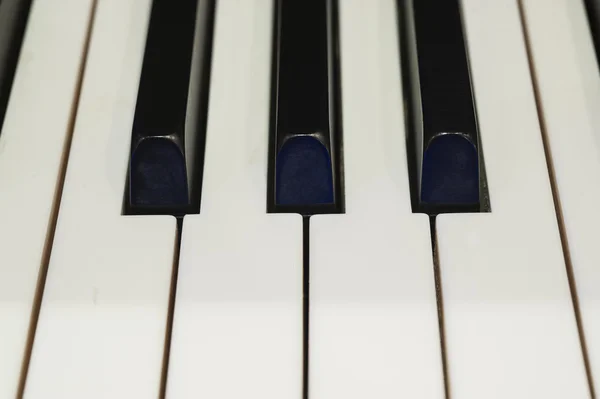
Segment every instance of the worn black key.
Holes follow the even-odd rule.
[[[341,193],[339,155],[340,126],[339,121],[339,96],[338,63],[335,49],[337,45],[336,4],[330,0],[278,0],[276,4],[272,96],[271,153],[269,209],[275,212],[297,212],[305,215],[326,212],[338,212],[341,206]]]
[[[182,215],[199,212],[200,180],[203,156],[208,86],[208,75],[214,7],[214,2],[191,0],[154,0],[152,8],[133,126],[127,204],[127,213],[164,214]],[[202,6],[202,10],[197,10],[198,4]]]
[[[0,132],[2,127],[15,73],[25,30],[28,18],[31,0],[0,0]]]
[[[444,212],[481,211],[484,186],[481,171],[483,166],[480,157],[478,130],[459,0],[400,0],[403,26],[402,49],[404,66],[403,70],[408,109],[409,152],[413,152],[411,170],[416,207],[419,211],[434,214]]]

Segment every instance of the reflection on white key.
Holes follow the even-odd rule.
[[[311,217],[310,270],[309,357],[309,399],[352,398],[444,398],[444,388],[429,224],[427,215],[412,213],[410,204],[398,45],[397,9],[393,0],[366,3],[359,0],[340,0],[340,23],[346,214],[338,215],[320,215]]]
[[[63,152],[69,132],[91,10],[92,0],[36,0],[31,7],[29,21],[0,139],[0,398],[14,398],[17,392],[23,359],[26,349],[33,304],[41,265],[45,262],[47,234],[52,231],[56,194],[63,165]]]
[[[523,38],[517,1],[463,0],[463,7],[473,82],[492,210],[490,214],[456,214],[438,216],[437,233],[445,323],[445,334],[450,392],[452,397],[463,399],[500,398],[522,399],[541,398],[589,398],[589,392],[557,224]]]
[[[543,118],[554,171],[558,197],[560,201],[565,231],[577,290],[580,312],[592,377],[596,390],[600,389],[600,257],[597,228],[600,224],[600,108],[600,77],[583,2],[568,0],[557,0],[550,2],[543,0],[525,0],[523,5],[540,97]]]
[[[170,285],[176,239],[176,223],[174,218],[157,216],[127,217],[121,215],[133,118],[151,0],[99,0],[96,14],[56,232],[25,391],[25,398],[87,399],[92,398],[155,398],[159,396]]]
[[[266,195],[273,2],[269,0],[219,0],[216,14],[202,202],[200,215],[185,216],[180,257],[167,385],[167,398],[239,399],[244,397],[266,399],[301,398],[302,392],[302,221],[299,215],[266,214]]]

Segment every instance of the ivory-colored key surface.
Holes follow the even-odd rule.
[[[122,209],[132,125],[151,0],[98,0],[89,52],[57,226],[25,390],[24,398],[157,398],[160,387],[171,278],[176,242],[176,220],[168,216],[122,216]]]
[[[309,376],[309,399],[344,398],[444,398],[444,389],[431,242],[427,214],[412,214],[407,167],[396,2],[387,0],[366,4],[359,0],[344,0],[339,2],[340,22],[345,200],[345,214],[311,216],[310,237]]]
[[[273,0],[218,0],[216,13],[204,174],[200,215],[188,215],[184,218],[167,383],[167,398],[238,399],[242,397],[267,399],[302,398],[302,221],[298,214],[266,214],[267,173]]]
[[[555,179],[556,195],[559,201],[565,241],[567,245],[578,297],[579,307],[593,383],[596,390],[600,389],[600,256],[596,226],[600,225],[600,213],[598,209],[600,197],[600,75],[594,52],[583,1],[559,0],[549,2],[541,0],[527,0],[522,2],[530,47],[530,51],[546,138]]]
[[[65,147],[70,132],[75,100],[92,4],[92,0],[35,0],[32,5],[5,119],[0,139],[0,398],[14,398],[17,393],[22,365],[27,348],[28,335],[40,270],[46,260],[48,240],[53,229],[56,194],[60,189]]]
[[[553,202],[517,1],[463,0],[462,5],[477,110],[491,204],[491,213],[439,215],[437,223],[437,240],[445,325],[445,339],[450,393],[452,397],[463,399],[498,398],[570,398],[577,399],[590,397]]]

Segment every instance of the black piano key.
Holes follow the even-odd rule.
[[[339,176],[339,98],[338,63],[335,57],[337,41],[335,20],[337,11],[335,2],[330,0],[278,0],[276,6],[272,103],[271,154],[269,209],[276,212],[297,212],[305,215],[326,212],[338,212],[341,206],[341,187]]]
[[[409,142],[413,147],[414,154],[411,167],[414,194],[417,198],[416,207],[419,211],[435,214],[442,212],[480,211],[482,206],[482,193],[483,187],[477,121],[460,10],[460,0],[403,0],[401,13],[403,17],[403,39],[402,48],[409,122],[408,126]]]
[[[16,70],[23,38],[29,14],[31,4],[31,0],[0,0],[0,132],[2,127],[9,99],[13,81]]]
[[[598,64],[600,67],[600,0],[585,0],[585,5],[591,34],[595,50],[596,58]]]
[[[180,215],[199,212],[200,180],[203,152],[204,117],[189,117],[188,112],[205,114],[198,104],[205,107],[208,89],[208,76],[205,72],[208,67],[210,56],[213,4],[209,4],[199,14],[206,17],[196,21],[198,0],[153,0],[133,126],[129,172],[127,213],[138,214],[167,214]],[[197,22],[204,33],[196,36]],[[194,52],[200,52],[200,56],[194,57]],[[202,40],[195,43],[195,36]]]

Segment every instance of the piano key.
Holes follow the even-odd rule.
[[[196,141],[187,139],[200,133],[199,126],[185,122],[194,120],[186,117],[188,112],[194,113],[198,109],[186,109],[188,103],[197,104],[196,100],[188,96],[190,83],[203,84],[192,80],[192,70],[200,66],[192,64],[196,18],[197,0],[186,0],[173,3],[168,0],[154,0],[153,4],[133,126],[128,191],[128,213],[163,213],[180,215],[196,211],[199,206],[199,191],[196,183],[199,179],[197,166],[202,164],[201,160],[194,162],[198,152],[196,148],[191,148]],[[197,52],[203,52],[203,43],[197,43]],[[201,94],[201,90],[195,90],[191,96]]]
[[[339,88],[338,73],[333,53],[332,14],[327,10],[331,9],[331,1],[314,0],[308,1],[286,0],[277,2],[275,25],[276,30],[273,79],[273,86],[271,120],[272,140],[270,159],[275,158],[274,167],[270,167],[269,188],[274,192],[269,199],[269,208],[276,212],[297,212],[304,214],[335,211],[341,206],[341,191],[338,146],[338,122],[339,118],[337,92]],[[312,29],[305,29],[308,23]]]
[[[403,397],[444,398],[444,382],[428,215],[412,213],[407,166],[399,50],[396,1],[390,0],[373,2],[366,8],[361,0],[339,1],[344,148],[345,214],[312,216],[310,230],[309,366],[308,395],[311,399],[376,397],[385,399]]]
[[[235,1],[220,0],[216,12],[206,150],[200,214],[184,216],[167,383],[166,398],[223,398],[258,397],[268,399],[301,397],[303,376],[302,347],[302,217],[295,214],[267,214],[267,174],[268,160],[273,1],[267,0]]]
[[[23,37],[31,4],[31,0],[5,0],[0,2],[0,131],[2,126],[18,60]]]
[[[585,21],[581,21],[586,25],[588,25],[591,32],[597,62],[600,67],[600,5],[600,1],[596,0],[584,0],[585,6],[587,13],[587,24]]]
[[[600,200],[600,153],[598,147],[600,120],[600,78],[589,31],[585,21],[586,17],[583,3],[564,0],[549,2],[527,0],[522,3],[523,16],[527,29],[533,72],[537,86],[538,103],[541,108],[540,116],[544,127],[546,143],[554,179],[556,200],[563,236],[563,241],[575,282],[579,312],[592,381],[597,393],[600,386],[600,283],[598,242],[594,229],[600,222],[598,207]]]
[[[24,398],[62,398],[67,399],[121,397],[126,398],[142,398],[159,397],[161,382],[173,263],[176,255],[177,230],[175,217],[149,215],[130,217],[122,215],[131,135],[151,5],[151,0],[102,0],[97,3],[90,46],[56,229],[25,388]]]
[[[86,32],[89,26],[92,1],[73,0],[39,1],[32,3],[25,35],[0,136],[0,379],[0,398],[15,398],[19,390],[22,368],[27,359],[30,345],[30,325],[37,315],[36,308],[38,284],[43,277],[52,235],[65,158],[65,151],[69,138],[86,42]],[[10,0],[2,0],[1,8],[15,6]]]
[[[413,170],[417,186],[418,210],[429,213],[468,211],[477,211],[481,209],[480,192],[482,188],[479,171],[478,131],[460,10],[460,0],[451,0],[440,2],[436,0],[401,0],[404,32],[403,55],[408,79],[405,83],[407,94],[406,98],[409,111],[409,141],[413,147],[409,151],[415,151]]]
[[[488,398],[590,398],[589,392],[553,201],[517,2],[501,2],[494,0],[464,0],[462,4],[472,76],[491,201],[491,214],[445,214],[437,217],[437,243],[443,305],[448,381],[451,396],[463,399]]]

